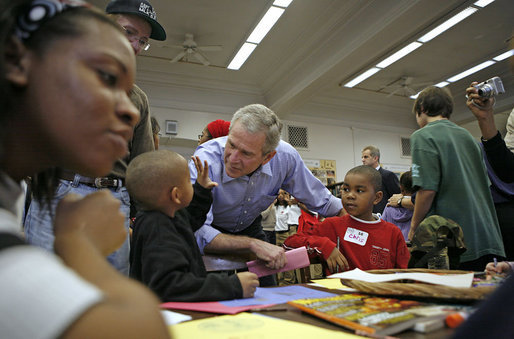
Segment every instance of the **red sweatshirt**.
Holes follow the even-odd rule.
[[[347,214],[342,217],[335,217],[327,218],[321,223],[304,228],[303,231],[289,237],[285,242],[285,246],[294,248],[306,246],[311,256],[320,255],[325,261],[337,245],[337,240],[339,236],[339,250],[345,256],[351,269],[358,268],[362,270],[397,268],[407,268],[410,255],[401,231],[397,226],[381,219],[369,222],[357,219]]]

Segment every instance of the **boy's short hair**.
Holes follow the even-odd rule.
[[[381,191],[382,189],[382,177],[379,171],[369,166],[365,165],[361,165],[353,168],[348,171],[346,175],[353,174],[359,174],[367,177],[376,192]]]
[[[412,178],[412,171],[409,170],[409,171],[403,173],[400,177],[400,183],[402,186],[405,192],[409,193],[410,194],[414,193],[416,191],[413,187]]]
[[[126,174],[126,186],[130,195],[136,202],[139,208],[143,210],[150,210],[158,208],[158,200],[163,191],[180,185],[184,180],[184,176],[188,176],[188,170],[187,161],[180,155],[172,151],[166,150],[158,150],[140,154],[130,162]]]
[[[440,115],[445,118],[449,118],[453,110],[453,106],[454,106],[452,97],[448,89],[444,88],[440,88],[435,86],[430,86],[421,91],[415,101],[413,107],[413,112],[418,115],[419,115],[423,112],[431,117]]]

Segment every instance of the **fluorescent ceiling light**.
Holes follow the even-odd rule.
[[[275,6],[283,7],[284,8],[288,7],[293,0],[275,0],[273,4]],[[493,1],[495,0],[490,0]]]
[[[486,6],[495,1],[496,0],[479,0],[474,3],[475,6],[482,7],[482,8]]]
[[[257,44],[261,42],[262,40],[271,29],[278,20],[285,10],[282,8],[271,6],[252,32],[247,40],[247,42],[253,43]]]
[[[489,60],[487,61],[482,63],[452,77],[448,79],[447,80],[447,81],[452,82],[454,82],[466,77],[469,75],[479,71],[495,63],[495,61]]]
[[[383,60],[374,67],[348,82],[343,86],[351,88],[373,75],[382,69],[387,67],[413,51],[420,47],[425,43],[431,40],[474,13],[480,9],[473,7],[468,7],[463,10],[424,35],[415,42],[413,42],[403,48],[392,55]],[[500,61],[514,55],[514,49],[513,49],[494,58],[450,78],[435,85],[434,86],[441,88],[447,86],[450,82],[454,82],[491,65],[498,61]],[[479,0],[474,3],[475,6],[483,8],[484,7],[495,1],[496,0]],[[417,98],[418,94],[410,96],[414,99]]]
[[[511,50],[497,56],[492,59],[496,61],[501,61],[505,59],[509,58],[509,57],[514,55],[514,49],[511,49]]]
[[[227,67],[227,69],[238,70],[244,63],[253,51],[257,46],[258,45],[254,44],[246,42],[243,45],[237,53],[236,55],[231,62]]]
[[[375,67],[373,67],[352,80],[344,85],[344,87],[352,88],[353,87],[366,79],[379,71],[380,71],[380,69]]]
[[[424,43],[425,43],[431,40],[440,34],[447,30],[475,12],[479,10],[472,7],[468,7],[462,11],[446,21],[417,40]]]
[[[450,84],[449,83],[448,81],[443,81],[439,83],[434,85],[435,86],[441,88],[446,86]]]
[[[450,83],[446,81],[443,81],[433,86],[441,88],[446,86]],[[421,92],[420,90],[417,94],[413,95],[410,96],[411,99],[416,99],[419,95]]]
[[[421,46],[422,46],[422,44],[418,42],[412,42],[412,43],[403,48],[376,65],[376,67],[380,68],[384,68],[395,62],[413,51]]]

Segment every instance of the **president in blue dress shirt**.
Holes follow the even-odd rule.
[[[253,103],[240,109],[233,115],[228,136],[210,140],[197,148],[194,155],[208,162],[210,178],[219,184],[213,190],[213,203],[205,223],[196,233],[197,242],[202,253],[222,253],[242,251],[251,251],[260,259],[267,262],[267,266],[273,269],[281,268],[286,264],[285,251],[280,247],[267,243],[262,229],[260,213],[266,209],[276,198],[280,189],[286,190],[310,209],[326,217],[344,214],[341,200],[332,195],[328,190],[306,167],[298,152],[289,144],[280,140],[282,124],[274,112],[265,106]],[[189,167],[192,182],[196,181],[197,172],[194,164]]]

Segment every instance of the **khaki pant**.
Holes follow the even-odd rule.
[[[310,273],[311,279],[322,279],[324,278],[323,273],[323,268],[321,264],[311,264],[309,268],[310,269]]]
[[[278,285],[281,286],[295,284],[296,282],[296,275],[294,270],[290,271],[282,272],[277,273],[278,281]],[[282,247],[283,244],[288,237],[296,233],[297,229],[296,225],[290,226],[289,231],[283,232],[275,232],[276,236],[276,245]]]

